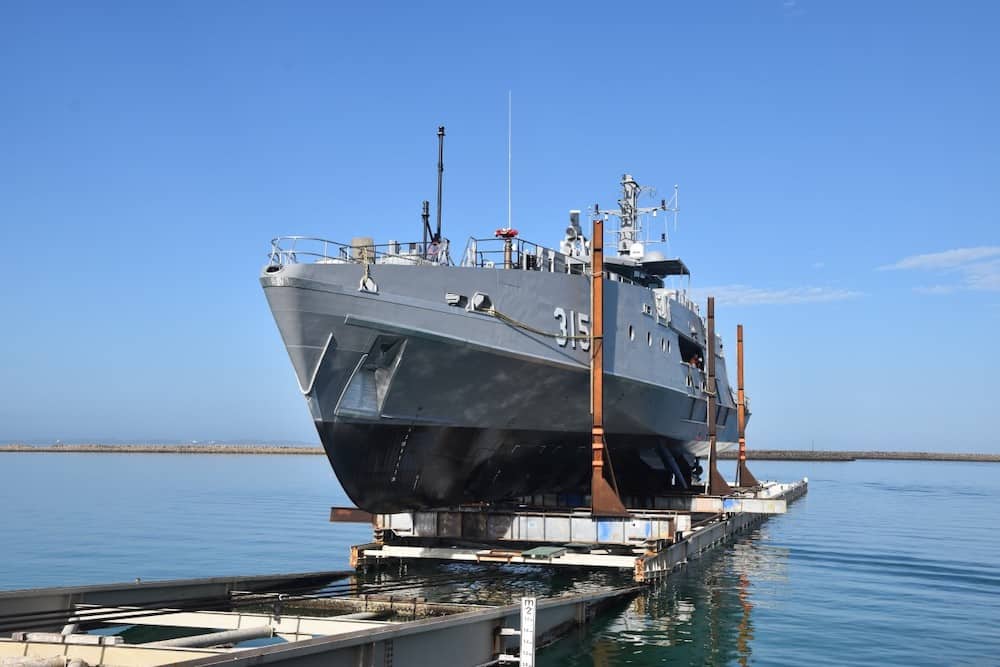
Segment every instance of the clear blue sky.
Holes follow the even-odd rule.
[[[752,446],[1000,451],[996,425],[1000,275],[997,193],[1000,170],[1000,8],[994,3],[768,1],[696,2],[419,6],[415,3],[175,2],[7,2],[0,4],[0,216],[6,248],[0,294],[0,440],[317,440],[257,280],[271,236],[282,234],[409,239],[419,236],[419,201],[434,198],[437,124],[448,125],[444,219],[448,237],[489,234],[506,216],[506,96],[514,98],[513,222],[527,239],[556,243],[569,209],[613,204],[622,172],[667,191],[679,182],[683,209],[672,247],[693,269],[695,286],[719,296],[720,327],[732,351],[737,321],[747,325],[747,380],[755,411],[750,433]]]

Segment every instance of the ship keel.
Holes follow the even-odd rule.
[[[371,512],[392,512],[424,508],[452,507],[463,504],[508,502],[536,494],[559,495],[564,504],[585,505],[590,483],[590,434],[543,431],[329,421],[315,423],[328,458],[349,497],[358,507]],[[683,444],[656,437],[608,434],[608,445],[622,495],[637,503],[673,491],[685,490],[681,479],[688,479],[696,460],[683,452]],[[651,459],[660,465],[650,466]]]

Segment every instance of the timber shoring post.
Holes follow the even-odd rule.
[[[591,511],[593,515],[612,516],[624,516],[629,515],[620,498],[604,436],[603,419],[603,358],[604,336],[603,221],[596,217],[593,222],[591,265],[591,307],[592,319],[590,352],[591,362],[592,460],[591,499]],[[609,474],[605,475],[605,465]]]
[[[715,332],[715,302],[714,297],[709,296],[707,303],[707,339],[706,343],[707,367],[707,424],[710,447],[709,456],[709,467],[708,494],[713,495],[727,495],[731,493],[732,489],[718,470],[717,459],[717,428],[716,424],[717,400],[716,361],[715,355],[717,342]]]
[[[743,324],[737,324],[737,364],[738,386],[738,430],[739,452],[736,481],[738,488],[750,488],[759,486],[759,482],[749,470],[747,466],[745,427],[746,423],[746,408],[744,382],[744,355]]]

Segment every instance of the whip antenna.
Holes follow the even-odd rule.
[[[507,219],[506,229],[510,230],[511,226],[512,209],[511,202],[511,175],[512,153],[512,97],[511,90],[508,90],[508,126],[507,149]]]

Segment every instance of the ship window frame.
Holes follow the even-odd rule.
[[[647,332],[647,345],[648,347],[652,347],[652,336],[651,332]]]
[[[689,364],[692,357],[704,358],[705,351],[703,346],[683,336],[678,336],[679,347],[679,351],[681,358],[681,362]],[[695,365],[700,370],[705,370],[698,365]]]
[[[629,323],[628,330],[629,341],[634,341],[635,334],[633,326]]]
[[[667,347],[666,346],[666,341],[665,337],[661,337],[660,343],[661,351],[666,352]]]

